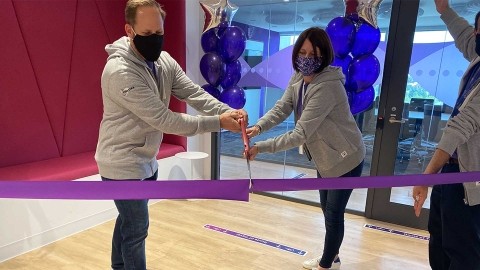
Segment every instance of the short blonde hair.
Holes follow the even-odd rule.
[[[136,14],[138,7],[148,6],[152,7],[156,7],[158,8],[163,20],[165,19],[166,13],[162,8],[162,6],[155,0],[128,0],[126,5],[125,12],[125,19],[126,23],[131,25],[135,25],[136,21]]]

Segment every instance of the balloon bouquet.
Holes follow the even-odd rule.
[[[200,71],[207,83],[201,87],[216,98],[233,108],[238,109],[243,108],[246,102],[246,98],[244,90],[236,85],[241,77],[241,65],[238,59],[242,54],[246,46],[246,36],[241,28],[234,26],[230,26],[232,18],[238,9],[238,7],[230,3],[229,0],[207,0],[199,2],[205,14],[205,22],[201,42],[202,49],[205,53],[200,61]],[[222,91],[218,90],[221,85]]]
[[[345,16],[337,17],[330,21],[326,29],[332,42],[335,53],[335,57],[332,65],[341,67],[346,77],[346,83],[345,85],[352,114],[357,114],[366,110],[372,105],[375,95],[373,84],[377,79],[380,73],[380,64],[377,58],[373,54],[377,47],[380,41],[380,31],[378,28],[376,18],[378,7],[383,0],[344,0],[345,6]]]

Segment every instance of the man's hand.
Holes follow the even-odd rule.
[[[443,14],[448,7],[449,9],[449,0],[434,0],[437,12],[440,14]]]
[[[251,147],[249,151],[249,160],[254,160],[256,156],[258,153],[258,147],[254,145],[254,146]],[[246,158],[245,155],[244,153],[244,158]]]
[[[248,125],[248,114],[245,110],[241,109],[237,110],[234,110],[241,115],[244,120],[246,124],[247,127]]]
[[[428,191],[428,187],[426,186],[415,186],[413,187],[412,196],[414,200],[414,208],[415,214],[418,218],[419,216],[422,208],[425,201],[427,197]]]
[[[242,114],[237,110],[236,111],[232,111],[226,112],[220,115],[220,127],[227,130],[234,132],[239,132],[241,131],[241,127],[238,121],[241,118],[243,118]]]

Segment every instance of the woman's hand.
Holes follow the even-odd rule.
[[[254,160],[256,156],[258,153],[258,147],[254,145],[254,146],[251,147],[248,153],[249,159],[250,160]],[[246,158],[245,156],[245,152],[244,154],[244,158]]]
[[[251,127],[246,129],[246,133],[249,138],[252,138],[260,134],[261,131],[259,126],[257,125],[255,125]]]

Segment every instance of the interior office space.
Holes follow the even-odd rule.
[[[378,8],[378,24],[382,34],[382,40],[375,54],[382,64],[381,74],[375,84],[376,98],[369,110],[357,115],[357,120],[362,129],[368,150],[367,167],[364,171],[364,175],[412,174],[421,173],[429,158],[454,101],[459,80],[467,64],[455,51],[454,45],[430,0],[384,0]],[[259,72],[261,67],[268,71],[269,59],[285,52],[302,30],[310,26],[326,27],[329,21],[344,12],[343,1],[305,0],[277,1],[267,0],[232,0],[238,9],[231,24],[246,26],[247,48],[243,56],[246,63],[243,80],[247,98],[246,109],[250,112],[251,123],[266,112],[282,94],[284,84],[270,77],[256,85],[249,84],[247,79]],[[415,228],[425,228],[426,211],[420,219],[415,219],[409,203],[408,189],[393,188],[384,190],[356,190],[349,205],[351,213]],[[182,24],[171,25],[174,10],[184,8],[185,40],[185,69],[189,77],[200,84],[203,80],[198,69],[198,64],[203,53],[198,43],[202,33],[203,13],[196,1],[158,1],[165,2],[168,15],[166,24],[171,26],[167,33],[175,33]],[[188,138],[186,148],[190,151],[208,152],[212,156],[203,163],[205,175],[223,179],[247,178],[246,174],[230,173],[229,162],[243,166],[245,160],[238,158],[242,146],[228,148],[223,145],[230,134],[223,132],[216,135],[204,135]],[[314,174],[312,165],[298,157],[294,151],[283,153],[281,157],[274,155],[262,157],[261,161],[276,167],[275,174],[269,176],[278,179],[284,178],[307,177]],[[314,206],[318,200],[318,192],[305,191],[265,194]],[[458,0],[453,3],[454,9],[472,22],[479,5],[478,1]],[[393,107],[408,121],[397,125],[385,123],[383,131],[378,129],[378,116],[390,116]],[[284,132],[292,128],[292,121],[286,121],[277,132]],[[39,227],[43,226],[38,216],[33,218]],[[290,65],[286,64],[282,72],[291,72]],[[101,207],[110,211],[112,206],[107,204]],[[102,221],[112,217],[110,213],[102,217]],[[187,112],[196,114],[191,108],[186,108]],[[417,14],[417,16],[402,16],[402,14]],[[90,1],[95,5],[102,1]],[[412,106],[416,101],[420,106]],[[116,12],[123,12],[117,7]],[[450,63],[459,63],[454,66]],[[215,164],[212,170],[211,163]]]

